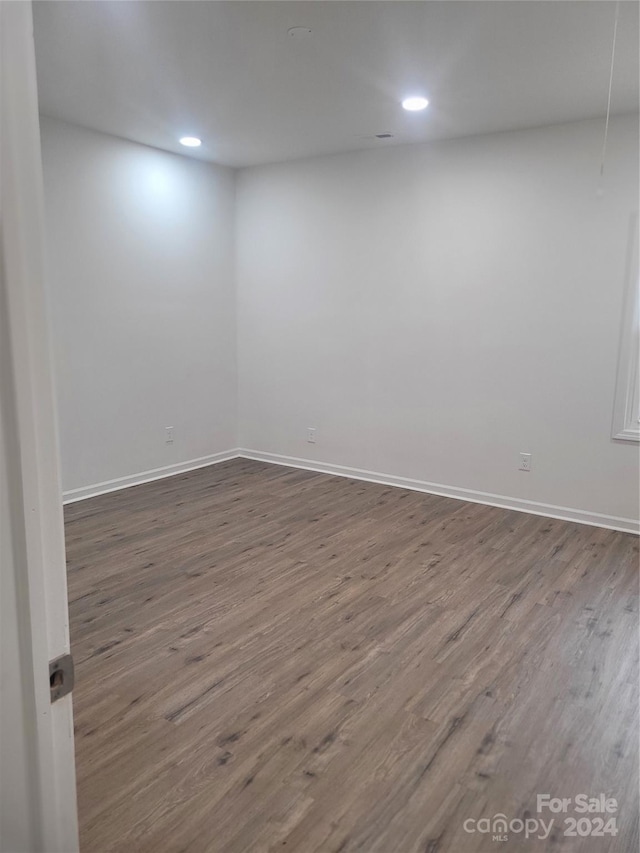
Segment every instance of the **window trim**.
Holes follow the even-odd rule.
[[[638,255],[639,234],[638,236],[639,216],[637,211],[631,218],[624,299],[612,427],[612,439],[640,442],[640,424],[638,417],[640,391],[638,387],[640,380],[639,356],[640,344],[640,289]]]

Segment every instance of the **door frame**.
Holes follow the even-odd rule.
[[[70,652],[62,498],[52,364],[45,283],[44,201],[32,12],[31,2],[0,2],[0,197],[2,201],[0,237],[0,299],[3,370],[3,381],[0,385],[2,412],[12,438],[4,460],[9,489],[8,525],[12,543],[12,566],[2,568],[15,574],[21,691],[29,743],[26,771],[31,781],[31,829],[37,849],[49,853],[73,853],[78,850],[78,838],[72,701],[70,694],[51,704],[49,684],[49,661]],[[2,730],[1,737],[11,737],[11,732]]]

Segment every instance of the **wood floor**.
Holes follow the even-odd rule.
[[[245,460],[234,461],[70,505],[65,510],[73,648],[76,664],[75,714],[81,851],[141,853],[462,853],[495,850],[635,852],[638,848],[638,539],[625,534],[392,488]],[[564,798],[603,793],[618,800],[617,836],[564,837],[566,814],[536,813],[537,793]],[[501,844],[486,833],[464,831],[499,813],[520,820],[556,818],[548,838],[526,840],[517,823]]]

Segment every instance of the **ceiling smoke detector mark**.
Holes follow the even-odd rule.
[[[298,39],[302,39],[310,37],[312,33],[311,29],[307,27],[292,27],[287,30],[287,35],[292,38]]]
[[[357,134],[354,138],[359,140],[366,141],[372,141],[389,139],[395,137],[394,133],[388,131],[375,134]]]

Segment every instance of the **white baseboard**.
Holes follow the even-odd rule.
[[[537,515],[640,535],[640,524],[637,520],[515,498],[392,475],[339,465],[243,448],[235,448],[227,451],[64,492],[62,501],[67,504],[204,467],[237,458],[243,458],[339,476],[417,491]]]
[[[355,468],[248,449],[240,448],[237,455],[244,458],[329,474],[391,486],[395,486],[426,493],[547,517],[636,534],[640,534],[640,524],[637,520],[514,498],[485,492],[423,481]]]
[[[173,476],[182,473],[237,458],[240,454],[238,448],[227,451],[135,474],[63,492],[63,503],[67,504],[126,488]]]

